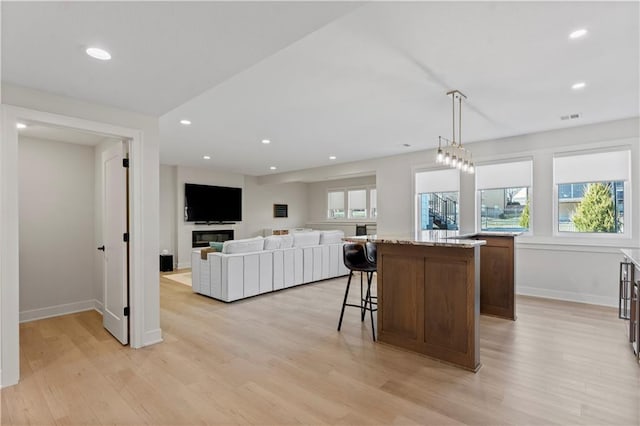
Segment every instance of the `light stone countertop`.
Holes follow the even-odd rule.
[[[353,236],[343,238],[344,241],[353,242],[369,242],[389,244],[399,244],[442,247],[473,248],[477,246],[485,245],[486,241],[482,240],[466,239],[457,239],[450,232],[437,231],[439,232],[429,232],[417,234],[395,235],[375,235]]]

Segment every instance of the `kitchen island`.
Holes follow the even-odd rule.
[[[523,232],[492,232],[482,231],[474,234],[459,234],[449,238],[483,240],[486,244],[480,249],[480,313],[514,321],[516,320],[515,288],[515,238]]]
[[[480,247],[485,244],[484,240],[447,238],[447,233],[431,233],[427,235],[403,236],[369,236],[344,238],[354,242],[371,241],[377,244],[377,281],[379,341],[385,343],[418,352],[475,372],[480,368],[479,340],[480,286]]]

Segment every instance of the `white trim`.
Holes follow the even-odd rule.
[[[2,104],[2,140],[0,144],[0,305],[1,344],[0,367],[2,374],[0,381],[0,386],[4,387],[17,384],[19,380],[19,362],[19,260],[18,211],[18,135],[16,127],[17,117],[14,111]]]
[[[19,262],[19,241],[17,232],[19,221],[17,197],[18,187],[17,178],[18,174],[17,159],[18,134],[15,125],[19,118],[46,124],[113,136],[130,140],[130,308],[130,347],[135,348],[144,346],[146,339],[144,335],[144,270],[145,260],[144,255],[142,223],[143,213],[143,163],[142,146],[144,134],[140,130],[73,117],[6,105],[2,105],[3,129],[0,151],[0,247],[0,323],[2,327],[1,368],[4,373],[0,379],[0,385],[5,386],[16,384],[19,379]]]
[[[103,303],[96,299],[94,299],[94,305],[93,309],[97,311],[100,315],[103,315],[104,310]]]
[[[571,252],[605,253],[606,254],[619,254],[621,249],[625,247],[618,245],[605,246],[596,244],[562,244],[543,242],[522,242],[519,237],[516,241],[516,250],[533,250],[548,251]]]
[[[144,337],[143,346],[147,346],[155,344],[160,343],[163,341],[162,334],[162,332],[160,328],[159,328],[145,332]]]
[[[191,268],[191,262],[184,262],[182,263],[178,263],[177,265],[177,269],[190,268]]]
[[[614,297],[609,297],[585,294],[583,293],[570,292],[553,290],[536,288],[534,287],[521,286],[516,289],[516,294],[521,295],[539,297],[550,299],[574,302],[613,307],[618,307],[618,299]]]
[[[92,299],[83,301],[51,306],[43,308],[28,310],[20,312],[20,323],[28,322],[48,318],[71,314],[86,311],[95,310],[96,300]]]

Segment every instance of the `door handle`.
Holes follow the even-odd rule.
[[[96,249],[104,252],[105,250],[105,246],[103,245],[99,247]]]

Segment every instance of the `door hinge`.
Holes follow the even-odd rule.
[[[127,158],[123,158],[123,166],[124,168],[128,168],[129,166],[129,159]]]
[[[129,233],[127,232],[128,233],[124,233],[123,236],[123,241],[125,242],[129,242]]]
[[[129,307],[124,307],[124,316],[129,316]]]

